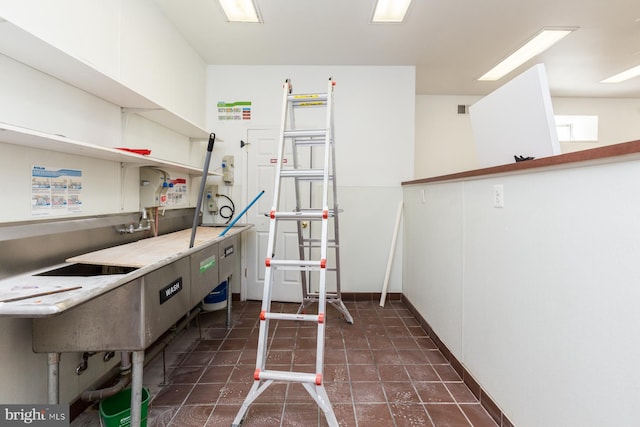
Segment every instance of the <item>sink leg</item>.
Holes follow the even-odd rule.
[[[59,404],[59,373],[60,353],[48,353],[48,404]]]
[[[231,276],[230,276],[226,278],[227,282],[226,295],[227,306],[226,319],[226,327],[228,330],[231,326],[232,303],[231,282]]]
[[[131,396],[131,427],[139,427],[141,424],[141,410],[142,398],[143,376],[144,350],[140,351],[136,351],[132,352],[132,358],[133,362],[132,371]]]

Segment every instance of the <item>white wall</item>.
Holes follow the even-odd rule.
[[[636,183],[640,177],[640,159],[628,162],[541,171],[526,174],[498,175],[463,181],[407,186],[404,191],[406,229],[404,254],[403,291],[445,343],[515,425],[524,427],[551,426],[631,426],[637,424],[636,404],[640,397],[640,375],[634,368],[640,356],[640,346],[635,338],[640,317],[636,302],[640,296],[640,265],[637,261],[638,247],[640,199]],[[494,184],[504,185],[505,205],[503,209],[493,208],[492,191]],[[421,203],[423,190],[426,202]]]
[[[474,141],[469,114],[457,114],[457,105],[470,105],[481,98],[470,96],[458,96],[416,95],[416,137],[414,162],[415,178],[422,178],[432,176],[438,176],[477,168],[477,162]]]
[[[415,171],[414,179],[443,175],[478,168],[473,137],[469,115],[457,115],[457,105],[471,105],[481,97],[468,96],[418,95],[416,99],[416,136],[414,165]],[[563,153],[640,139],[640,99],[606,99],[584,98],[567,98],[553,97],[552,101],[555,114],[568,115],[576,114],[599,115],[599,141],[595,143],[583,143],[577,142],[561,143],[561,149]]]
[[[207,89],[208,112],[207,125],[224,141],[217,145],[216,163],[224,154],[234,154],[236,158],[236,178],[246,175],[239,160],[250,154],[251,146],[240,150],[240,139],[245,138],[246,129],[265,127],[278,128],[281,117],[282,86],[286,78],[291,79],[295,93],[326,92],[327,79],[332,76],[336,82],[335,93],[335,128],[339,203],[344,210],[340,217],[342,290],[346,292],[381,292],[397,207],[402,197],[400,182],[413,176],[413,143],[414,137],[415,75],[412,67],[304,66],[209,66]],[[217,120],[216,102],[220,101],[233,102],[242,100],[253,101],[251,123],[228,123]],[[401,250],[398,250],[390,287],[391,292],[401,292]],[[241,179],[236,185],[246,185]],[[248,200],[244,195],[243,206]]]

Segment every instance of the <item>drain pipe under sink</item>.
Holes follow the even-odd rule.
[[[95,390],[86,390],[82,392],[80,396],[81,400],[89,402],[103,399],[115,395],[124,389],[131,381],[131,376],[132,364],[131,360],[132,354],[128,351],[121,351],[120,377],[117,382],[112,386],[106,388]],[[160,339],[153,344],[147,349],[145,357],[145,365],[153,360],[175,337],[183,329],[202,311],[202,307],[196,307],[188,316],[179,323],[171,333]]]
[[[84,401],[89,401],[100,400],[115,395],[121,391],[129,384],[131,377],[131,353],[126,351],[121,352],[120,375],[118,381],[113,386],[97,390],[86,390],[81,393],[80,398]]]

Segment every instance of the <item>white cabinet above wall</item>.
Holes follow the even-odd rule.
[[[171,111],[123,84],[119,80],[100,71],[90,64],[63,51],[14,24],[0,17],[0,53],[6,56],[98,97],[121,107],[126,112],[134,112],[154,122],[173,130],[178,133],[194,139],[207,139],[210,134],[199,125],[192,122],[181,115]]]

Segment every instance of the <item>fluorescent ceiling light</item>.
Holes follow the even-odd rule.
[[[493,81],[498,80],[532,58],[546,50],[576,29],[543,29],[542,31],[512,54],[477,80],[484,81]]]
[[[412,0],[377,0],[372,19],[373,22],[400,23],[404,21],[406,14]]]
[[[257,8],[253,0],[218,0],[227,18],[231,22],[237,22],[260,23],[261,21],[257,11]]]
[[[640,75],[640,65],[634,67],[601,81],[601,83],[619,83],[630,79],[636,77]]]

